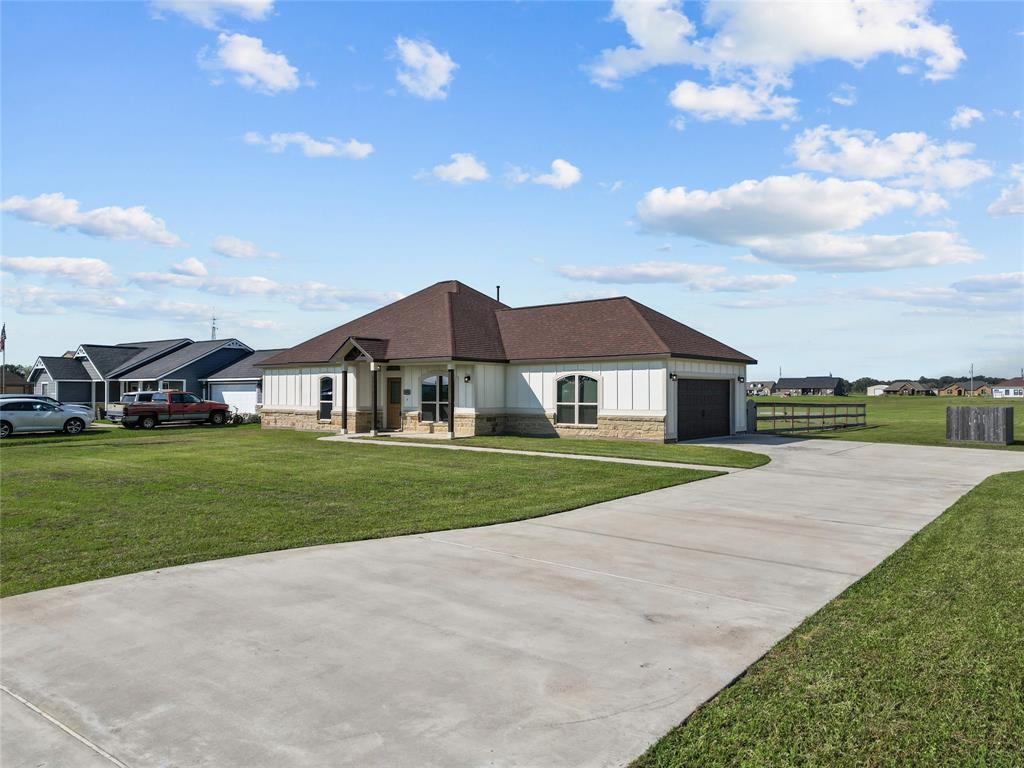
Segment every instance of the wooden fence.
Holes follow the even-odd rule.
[[[946,438],[950,441],[973,441],[1009,445],[1014,442],[1014,434],[1013,407],[949,406],[947,410]]]
[[[748,401],[748,430],[765,433],[778,433],[831,430],[867,426],[866,403],[822,403],[760,402]]]

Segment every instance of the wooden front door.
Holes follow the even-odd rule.
[[[387,378],[387,419],[386,428],[390,430],[397,430],[401,428],[402,382],[401,378]]]

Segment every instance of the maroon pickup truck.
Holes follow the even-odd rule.
[[[228,420],[228,407],[225,403],[203,400],[192,393],[170,390],[163,390],[158,392],[142,393],[148,397],[139,397],[135,402],[124,404],[122,422],[125,427],[151,429],[160,424],[169,423],[194,423],[207,422],[214,425],[222,425]]]

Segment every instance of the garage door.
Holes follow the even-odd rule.
[[[679,379],[677,383],[677,436],[679,440],[685,440],[725,435],[730,434],[730,380],[709,380]]]
[[[255,413],[257,401],[255,384],[210,384],[210,399],[219,402],[225,403],[235,408],[241,413]]]

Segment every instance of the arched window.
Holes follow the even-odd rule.
[[[582,375],[571,375],[559,379],[556,384],[556,422],[560,424],[576,424],[597,425],[598,397],[598,383],[596,379]]]
[[[449,376],[440,374],[430,376],[423,379],[421,385],[421,421],[428,422],[444,422],[448,421]]]

